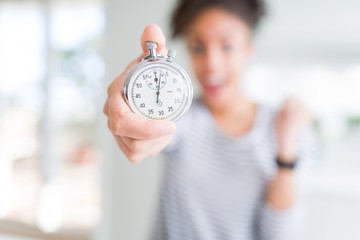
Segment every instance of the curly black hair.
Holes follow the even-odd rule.
[[[187,28],[198,15],[203,11],[209,8],[214,7],[218,7],[233,13],[235,14],[245,21],[252,30],[255,30],[263,16],[265,15],[266,9],[265,4],[263,0],[179,0],[177,7],[174,9],[173,14],[171,19],[172,35],[173,38],[184,34]]]

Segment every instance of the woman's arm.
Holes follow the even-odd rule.
[[[280,168],[277,172],[274,178],[270,183],[267,190],[266,198],[266,202],[276,209],[283,210],[289,209],[294,203],[295,196],[296,192],[295,185],[294,174],[293,170]]]
[[[299,158],[298,150],[300,138],[306,127],[308,127],[312,121],[312,116],[297,100],[292,99],[286,101],[278,116],[276,124],[276,131],[278,147],[278,160],[284,163],[289,164],[294,163]],[[283,210],[292,206],[294,202],[296,192],[294,176],[294,169],[278,168],[278,170],[268,186],[266,197],[266,202],[277,209]]]
[[[277,144],[278,142],[277,156],[278,160],[286,164],[290,164],[297,161],[297,166],[293,169],[279,167],[269,182],[267,186],[264,203],[260,211],[259,222],[259,231],[260,239],[274,239],[278,240],[285,239],[294,239],[299,231],[295,230],[299,227],[299,204],[297,200],[299,189],[299,176],[305,172],[309,162],[312,162],[314,146],[315,146],[310,131],[305,132],[312,120],[311,114],[295,100],[288,100],[280,112],[277,118],[276,126]]]

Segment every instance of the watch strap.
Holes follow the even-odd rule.
[[[296,160],[292,162],[288,163],[290,162],[285,162],[282,160],[278,158],[280,157],[276,157],[276,163],[279,168],[292,169],[294,169],[296,167],[297,163],[297,161]]]

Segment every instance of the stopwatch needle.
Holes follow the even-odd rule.
[[[158,104],[159,100],[159,95],[160,93],[159,88],[160,90],[160,84],[161,76],[160,74],[160,79],[158,80],[157,93],[156,91],[157,97],[156,103]]]

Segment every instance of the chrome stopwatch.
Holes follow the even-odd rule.
[[[125,80],[123,90],[123,95],[130,108],[134,113],[142,115],[149,119],[163,119],[176,121],[188,110],[191,104],[193,95],[193,90],[191,81],[188,75],[182,67],[173,61],[176,54],[175,50],[169,50],[166,58],[161,55],[156,53],[157,46],[155,42],[145,42],[150,54],[143,58],[141,62],[131,69]]]

